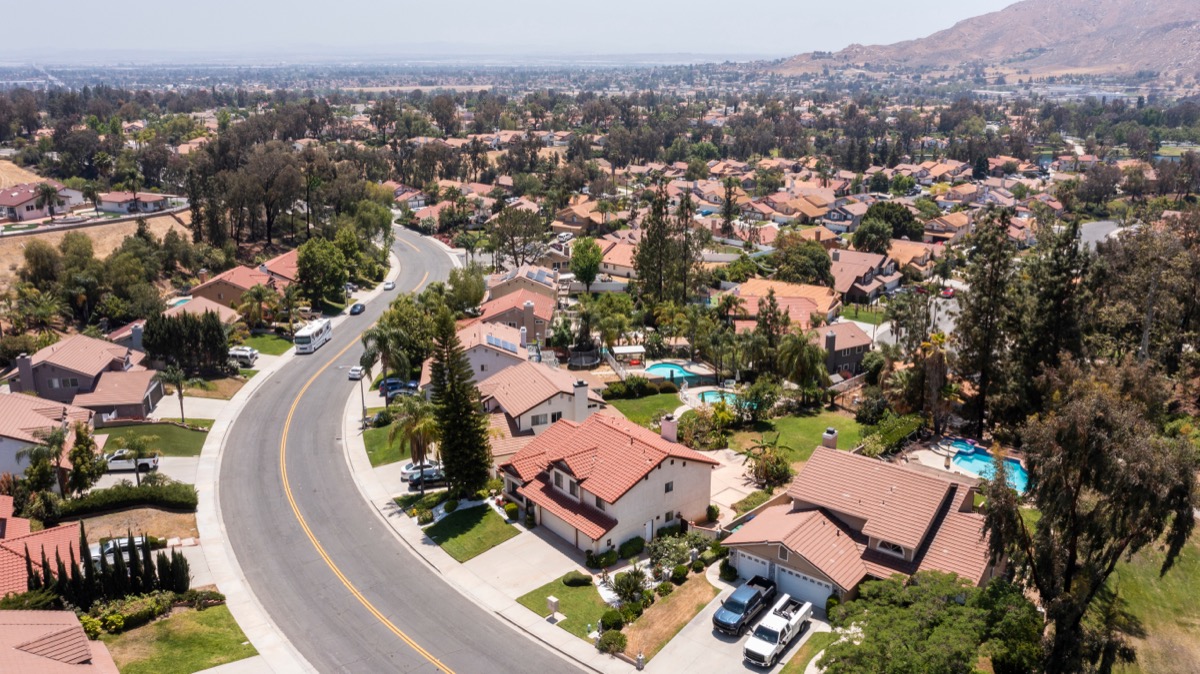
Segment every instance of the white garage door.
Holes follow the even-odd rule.
[[[758,557],[741,551],[737,551],[737,558],[736,562],[737,568],[741,577],[748,579],[758,575],[769,577],[770,573],[769,563],[765,560]]]
[[[564,520],[539,507],[541,514],[541,524],[545,526],[563,539],[572,546],[576,545],[576,529]]]
[[[792,570],[776,564],[776,584],[779,592],[788,594],[803,601],[812,603],[814,607],[823,611],[828,596],[833,593],[833,586],[829,583]]]

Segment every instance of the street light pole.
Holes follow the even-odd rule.
[[[365,392],[363,385],[363,379],[367,376],[368,372],[364,372],[363,377],[360,377],[359,381],[360,387],[360,395],[362,411],[361,416],[361,424],[365,430],[366,422]]]

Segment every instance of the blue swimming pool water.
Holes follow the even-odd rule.
[[[964,441],[957,440],[951,443],[958,451],[952,461],[956,467],[984,478],[991,478],[994,473],[993,456],[984,449],[976,447]],[[1006,458],[1007,470],[1007,478],[1009,485],[1023,495],[1027,489],[1028,483],[1028,475],[1026,470],[1016,459]]]
[[[726,404],[733,406],[739,404],[740,396],[735,393],[724,391],[710,390],[701,393],[699,397],[701,402],[705,404],[712,404],[723,399]]]
[[[170,306],[174,307],[180,306],[190,302],[191,298],[190,297],[184,298],[174,301]]]
[[[657,363],[648,367],[645,371],[649,374],[661,377],[667,381],[681,382],[686,381],[690,384],[699,380],[700,376],[693,373],[689,372],[679,365],[674,363]]]

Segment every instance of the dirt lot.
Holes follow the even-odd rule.
[[[628,639],[625,654],[635,659],[640,650],[648,660],[655,655],[718,594],[719,590],[709,583],[703,574],[697,574],[690,578],[670,595],[659,599],[631,626],[624,629]]]
[[[4,188],[19,184],[40,181],[42,177],[9,161],[5,160],[0,160],[0,188]]]
[[[30,235],[0,237],[0,292],[6,290],[16,277],[16,272],[23,263],[24,246],[36,237],[56,247],[68,231],[78,231],[92,238],[95,256],[102,259],[118,247],[125,238],[135,233],[137,228],[136,221],[131,220],[114,224],[102,224],[70,230],[52,230]],[[184,227],[170,215],[159,215],[146,219],[150,229],[159,239],[173,228],[186,236],[191,236]],[[1,171],[4,163],[0,162]]]
[[[152,508],[136,508],[115,513],[111,513],[83,519],[89,543],[97,543],[102,537],[124,536],[131,530],[135,536],[144,533],[164,539],[175,537],[184,538],[190,537],[198,538],[195,514],[191,513],[175,513]]]

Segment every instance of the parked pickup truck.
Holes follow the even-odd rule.
[[[159,456],[145,457],[136,460],[136,465],[133,452],[127,449],[119,449],[114,452],[106,455],[105,458],[109,471],[113,471],[124,470],[129,471],[136,470],[140,472],[149,472],[158,469],[159,461]]]
[[[776,595],[776,583],[761,576],[756,576],[734,591],[713,616],[713,627],[721,632],[740,637],[751,622],[770,602]]]
[[[812,616],[813,610],[811,603],[801,601],[784,594],[754,630],[750,638],[744,647],[744,660],[753,665],[770,668],[776,664],[780,656],[788,646],[806,627]]]

